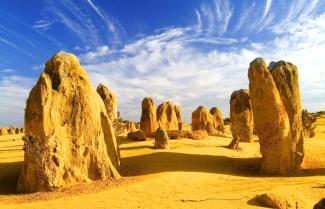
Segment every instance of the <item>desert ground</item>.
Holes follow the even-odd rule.
[[[67,208],[71,209],[90,208],[207,208],[264,208],[253,198],[257,195],[269,192],[284,196],[290,201],[294,208],[312,208],[316,202],[325,196],[325,130],[325,114],[317,119],[316,137],[312,138],[306,138],[305,143],[306,156],[303,165],[302,173],[292,177],[266,176],[258,174],[258,167],[260,158],[259,145],[257,139],[252,143],[239,143],[240,149],[236,151],[225,148],[231,140],[231,134],[227,125],[225,137],[209,136],[209,140],[192,140],[188,139],[170,140],[170,150],[153,150],[153,140],[139,142],[129,141],[123,136],[118,137],[121,151],[122,178],[113,182],[95,182],[88,184],[80,184],[50,192],[40,192],[29,194],[16,194],[16,186],[23,158],[23,147],[22,134],[16,135],[1,136],[0,141],[0,208],[8,209],[13,208]]]

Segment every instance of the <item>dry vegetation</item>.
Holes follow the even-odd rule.
[[[119,137],[121,153],[122,174],[123,178],[114,182],[95,182],[88,184],[80,184],[53,192],[41,192],[29,194],[16,194],[15,191],[18,178],[23,159],[23,155],[21,135],[0,136],[0,208],[8,209],[13,208],[109,208],[227,208],[261,208],[260,204],[253,198],[257,195],[269,192],[284,196],[295,207],[297,203],[299,209],[306,208],[312,208],[315,203],[325,196],[325,148],[325,115],[319,115],[316,122],[316,134],[314,138],[306,138],[305,143],[306,156],[303,165],[303,170],[301,174],[291,177],[263,176],[257,174],[260,157],[259,144],[255,139],[253,143],[240,143],[240,151],[229,150],[224,147],[231,141],[231,134],[227,125],[225,137],[210,136],[208,140],[201,140],[197,141],[185,139],[169,141],[170,150],[153,150],[153,140],[139,142],[129,141],[124,137]]]

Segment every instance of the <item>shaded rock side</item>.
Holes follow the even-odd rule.
[[[303,160],[304,154],[304,136],[302,122],[302,111],[301,98],[299,84],[298,71],[296,66],[288,62],[280,61],[275,63],[273,62],[271,65],[270,71],[274,81],[280,94],[281,100],[284,105],[289,118],[292,140],[292,151],[294,160],[298,169],[300,169],[301,164]]]
[[[104,85],[103,84],[99,84],[96,90],[98,94],[99,94],[103,101],[104,102],[108,117],[109,117],[112,122],[117,119],[117,100],[115,94]]]

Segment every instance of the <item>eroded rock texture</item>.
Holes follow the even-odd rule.
[[[248,75],[249,75],[249,89],[254,118],[254,123],[257,134],[259,138],[261,154],[262,152],[261,172],[271,174],[286,174],[294,172],[297,167],[299,167],[300,161],[298,162],[295,157],[295,152],[292,148],[292,143],[291,128],[289,118],[279,92],[271,74],[264,61],[262,58],[258,58],[253,61],[250,64]]]
[[[98,94],[99,94],[103,101],[104,102],[108,117],[109,117],[112,122],[116,119],[117,119],[117,100],[115,94],[104,85],[103,84],[99,84],[96,90]]]
[[[147,137],[154,137],[155,133],[156,129],[157,131],[158,126],[156,114],[155,106],[153,98],[147,97],[143,99],[142,104],[142,111],[140,123],[140,129],[145,133]]]
[[[238,144],[239,141],[246,142],[252,142],[253,140],[253,117],[252,110],[249,93],[248,90],[240,89],[242,90],[234,91],[232,94],[230,100],[230,118],[231,122],[230,127],[232,134],[233,138],[233,142],[232,143]],[[230,147],[233,148],[237,148],[235,147]]]
[[[213,124],[214,124],[213,119],[210,113],[207,108],[203,107],[204,106],[199,106],[192,114],[192,129],[193,131],[198,130],[206,130],[208,133],[210,135],[215,133],[215,130]]]
[[[114,132],[103,102],[97,92],[93,89],[89,78],[85,70],[80,66],[78,58],[72,54],[61,52],[52,57],[46,64],[44,72],[40,76],[39,80],[30,92],[27,102],[25,114],[24,162],[18,185],[18,190],[28,192],[50,190],[79,182],[87,182],[95,180],[103,180],[111,178],[117,178],[120,176],[117,170],[119,166],[119,154]]]
[[[216,107],[213,107],[210,109],[210,113],[212,116],[214,129],[217,131],[219,135],[222,134],[224,134],[224,122],[223,115],[220,109]]]
[[[296,66],[288,62],[280,61],[278,62],[274,62],[270,64],[270,71],[272,75],[274,81],[280,94],[281,99],[284,106],[288,115],[290,124],[292,141],[292,148],[293,160],[297,162],[295,164],[299,169],[303,160],[304,154],[304,147],[303,145],[304,141],[302,121],[302,109],[300,92],[298,75],[298,71]]]
[[[169,147],[168,139],[169,140],[167,133],[163,128],[159,127],[156,132],[155,135],[155,149],[168,149]]]
[[[175,111],[175,106],[172,102],[168,101],[169,102],[165,102],[159,105],[157,109],[157,116],[158,126],[164,129],[165,130],[178,130],[178,120],[177,115]]]

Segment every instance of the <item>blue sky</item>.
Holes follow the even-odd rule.
[[[264,57],[268,62],[282,60],[289,61],[297,65],[299,70],[303,107],[312,111],[325,110],[325,2],[321,0],[253,0],[165,0],[161,1],[143,0],[31,0],[27,1],[12,0],[0,2],[0,126],[16,125],[22,127],[26,97],[42,71],[45,63],[54,53],[63,50],[75,53],[90,76],[95,88],[101,81],[117,94],[119,108],[123,118],[139,121],[141,111],[140,106],[143,96],[153,96],[157,105],[165,100],[171,100],[182,106],[185,120],[190,123],[191,112],[199,105],[220,107],[226,117],[229,113],[229,98],[232,91],[242,88],[248,88],[247,70],[250,61],[257,57]]]

